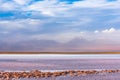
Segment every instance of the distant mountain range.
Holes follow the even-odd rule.
[[[3,41],[0,41],[0,51],[3,52],[118,52],[120,51],[119,48],[119,44],[117,47],[116,45],[112,45],[112,43],[102,43],[105,41],[101,42],[101,40],[93,41],[77,38],[74,39],[70,41],[65,43],[61,43],[53,40],[32,40],[19,42],[9,43],[11,42],[7,43]]]

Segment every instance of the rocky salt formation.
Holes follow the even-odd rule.
[[[24,72],[26,71],[20,72],[8,72],[0,71],[0,80],[11,80],[15,79],[16,80],[16,79],[25,78],[44,78],[51,77],[66,76],[78,76],[92,74],[108,73],[119,73],[120,71],[120,70],[72,70],[62,71],[48,72],[43,72],[38,70],[35,70],[31,71],[27,72],[29,71]]]

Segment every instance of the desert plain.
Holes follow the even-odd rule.
[[[113,56],[113,57],[109,55],[97,55],[93,56],[87,55],[87,57],[83,56],[76,55],[70,56],[68,54],[66,55],[62,55],[60,58],[60,55],[56,55],[52,56],[46,54],[46,55],[43,56],[41,55],[32,56],[31,58],[27,58],[27,56],[22,55],[18,57],[18,56],[11,55],[13,56],[6,56],[8,57],[1,55],[0,58],[0,80],[119,80],[120,78],[120,59],[119,57],[120,55]],[[14,74],[18,75],[17,76],[16,78]],[[7,76],[8,75],[10,76]]]

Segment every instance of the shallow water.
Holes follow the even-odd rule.
[[[43,53],[39,54],[33,54],[35,53],[31,54],[0,54],[0,59],[10,59],[8,60],[13,59],[27,60],[30,59],[120,59],[120,54],[113,54],[115,53],[111,54],[96,54],[98,53],[94,54],[88,54],[90,53],[86,54],[41,54]]]
[[[29,70],[27,71],[32,70],[36,70],[34,69],[43,70],[79,70],[84,69],[82,70],[91,69],[120,69],[120,59],[40,59],[28,61],[24,61],[16,60],[17,59],[10,61],[7,62],[6,60],[4,61],[5,60],[0,61],[0,70],[13,70],[11,71],[19,70],[17,71],[22,70],[26,70],[24,71]]]

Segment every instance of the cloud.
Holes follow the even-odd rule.
[[[80,32],[62,32],[64,33],[51,34],[41,34],[30,36],[33,38],[31,39],[40,40],[53,40],[61,43],[65,43],[68,42],[73,39],[77,37],[81,37],[84,36],[84,33]]]
[[[40,27],[42,25],[42,21],[41,20],[36,20],[36,19],[23,19],[23,20],[20,19],[20,20],[18,19],[18,20],[0,20],[0,28],[4,29],[4,30],[8,30],[9,31],[9,30],[20,30],[20,29],[28,29],[29,30],[30,29],[31,31],[36,29],[37,30],[38,28],[37,27],[39,26]],[[37,28],[37,29],[36,28]]]
[[[62,16],[67,17],[73,16],[75,17],[81,14],[87,14],[89,12],[88,16],[90,13],[95,14],[93,13],[98,13],[102,11],[104,9],[113,9],[113,10],[118,8],[119,10],[119,1],[109,2],[105,0],[99,0],[101,1],[95,0],[90,0],[76,1],[71,4],[65,3],[66,2],[61,2],[57,0],[51,0],[53,1],[48,0],[38,1],[27,0],[23,0],[17,1],[19,0],[12,0],[14,1],[9,1],[1,2],[0,8],[1,6],[2,11],[11,11],[22,12],[29,13],[29,15],[28,16],[32,18],[31,16],[34,12],[34,16],[38,16],[39,15],[43,16],[44,14],[44,16],[57,17],[64,17]],[[18,15],[15,14],[17,18]],[[22,16],[26,17],[23,15],[22,15]],[[91,9],[96,9],[94,10]],[[10,5],[7,5],[8,4]],[[97,12],[96,11],[97,9]]]
[[[119,0],[115,1],[110,2],[112,1],[103,0],[97,1],[99,0],[87,0],[73,1],[73,3],[72,4],[68,4],[68,3],[56,0],[51,0],[53,1],[49,0],[36,1],[30,0],[19,0],[21,1],[17,0],[7,1],[9,0],[5,1],[1,1],[0,4],[2,4],[0,7],[3,7],[3,10],[9,10],[11,7],[11,10],[17,9],[18,11],[22,11],[26,10],[27,11],[32,11],[30,10],[35,11],[41,11],[43,14],[48,15],[55,16],[53,15],[59,14],[63,14],[61,13],[65,12],[70,9],[77,8],[107,8],[111,9],[115,8],[119,8],[119,4],[120,2]],[[10,5],[7,5],[8,4]]]
[[[84,0],[82,1],[75,2],[73,3],[73,7],[76,6],[74,7],[85,8],[95,8],[108,9],[112,9],[119,8],[119,3],[120,1],[118,0],[119,1],[110,2],[112,1],[102,0],[97,1],[99,0]]]
[[[120,38],[118,37],[120,37],[119,33],[120,35],[120,29],[110,28],[111,29],[107,29],[99,31],[97,29],[98,32],[93,34],[93,39],[97,41],[97,40],[102,42],[104,44],[112,44],[118,46],[116,45],[120,44],[120,40],[119,42]]]
[[[39,11],[43,14],[47,16],[56,16],[56,14],[61,14],[65,12],[68,8],[67,6],[69,6],[67,4],[63,3],[58,3],[58,1],[56,0],[48,1],[50,0],[46,0],[42,1],[36,2],[30,5],[26,8],[25,9],[25,10],[30,11]],[[47,6],[46,7],[46,5],[47,5]]]
[[[23,0],[17,1],[19,0],[14,0],[10,1],[6,0],[4,1],[0,1],[0,9],[1,7],[0,14],[0,38],[1,44],[4,43],[4,47],[8,46],[9,51],[11,46],[12,48],[11,50],[16,47],[21,50],[26,47],[27,50],[31,50],[32,48],[36,48],[32,50],[39,50],[39,48],[40,47],[41,52],[42,51],[46,50],[51,51],[55,49],[59,51],[80,51],[78,50],[84,51],[106,49],[110,48],[111,49],[116,46],[117,50],[119,47],[120,41],[120,35],[119,37],[120,32],[119,23],[119,14],[120,16],[119,5],[120,1],[119,0],[115,1],[99,0],[84,0],[74,1],[71,3],[66,2],[57,0],[40,0],[36,1],[30,0]],[[42,49],[41,46],[45,46]],[[34,47],[37,45],[38,47]],[[11,45],[14,44],[13,46]],[[49,45],[46,44],[51,44]]]
[[[11,42],[11,43],[23,41],[28,39],[29,40],[31,39],[29,38],[33,33],[35,35],[36,34],[42,30],[42,26],[43,24],[41,20],[28,19],[24,20],[26,19],[20,20],[22,19],[18,20],[0,20],[0,40],[5,41],[7,43]]]
[[[99,31],[97,30],[95,30],[94,33],[99,33]]]
[[[91,9],[89,8],[94,9],[99,9],[97,10],[106,9],[115,9],[119,8],[119,1],[109,2],[105,0],[99,0],[101,1],[95,0],[90,0],[76,1],[72,3],[74,4],[68,4],[64,2],[59,2],[56,0],[51,1],[47,0],[43,0],[45,1],[41,1],[35,2],[30,5],[29,5],[25,8],[23,8],[23,10],[30,11],[38,11],[43,14],[47,16],[51,16],[55,17],[62,16],[68,16],[67,12],[71,10],[73,10],[74,13],[74,10],[78,9],[80,10],[82,8]],[[69,12],[69,16],[71,16],[71,12]]]
[[[16,10],[17,6],[17,5],[12,2],[9,1],[7,2],[0,3],[0,6],[1,10],[0,11],[9,11]]]
[[[113,28],[111,28],[109,29],[104,30],[101,32],[106,33],[111,33],[117,31]]]
[[[16,4],[21,5],[25,5],[30,3],[32,1],[30,0],[13,0]]]

